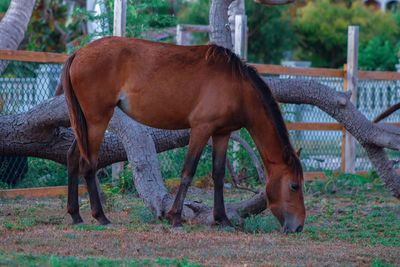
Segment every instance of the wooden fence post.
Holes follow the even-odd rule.
[[[348,40],[347,63],[347,68],[346,72],[345,83],[348,86],[344,89],[347,91],[351,91],[352,95],[350,100],[355,106],[357,103],[357,93],[358,71],[358,48],[359,26],[349,26],[348,31]],[[346,131],[345,135],[344,156],[344,171],[348,173],[355,173],[356,149],[356,145],[354,137],[352,136]]]
[[[126,27],[126,7],[127,3],[126,0],[114,0],[114,16],[113,35],[116,36],[123,36],[125,35]]]
[[[235,15],[235,25],[233,45],[235,54],[236,54],[241,58],[245,60],[247,59],[247,16],[245,15]],[[240,145],[236,142],[233,143],[232,151],[235,158],[237,153],[240,149]],[[239,171],[238,161],[234,159],[233,163],[234,171]],[[240,136],[240,132],[239,130],[232,133],[235,135]]]
[[[342,135],[341,136],[341,172],[345,173],[345,153],[346,135],[346,131],[343,126],[341,131]],[[347,64],[344,64],[343,69],[343,91],[346,92],[347,88]]]
[[[114,16],[113,35],[116,36],[125,36],[126,28],[126,10],[127,4],[126,0],[114,0]],[[119,175],[122,170],[123,170],[124,166],[124,162],[118,162],[120,163],[116,163],[112,164],[112,184],[115,185],[119,179]]]
[[[183,45],[184,39],[183,41],[184,37],[183,28],[181,24],[177,24],[176,29],[176,44],[179,45]]]
[[[234,48],[234,52],[242,58],[246,60],[247,58],[247,16],[245,15],[236,15],[235,18],[235,29]]]

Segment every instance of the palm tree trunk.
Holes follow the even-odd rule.
[[[28,23],[32,14],[33,8],[36,0],[12,0],[8,9],[4,17],[0,22],[0,49],[5,49],[16,50],[23,39],[27,28]],[[0,61],[0,73],[2,73],[6,67],[8,62],[6,61]]]

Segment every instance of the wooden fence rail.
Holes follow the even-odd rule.
[[[266,64],[249,64],[256,68],[259,73],[269,75],[281,75],[304,76],[322,77],[345,78],[345,69],[313,68],[297,68]],[[66,54],[60,53],[40,52],[13,50],[0,50],[0,60],[6,60],[26,62],[47,63],[63,64],[69,56]],[[360,80],[400,80],[400,73],[394,72],[368,71],[359,71],[358,76]]]

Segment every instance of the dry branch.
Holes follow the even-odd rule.
[[[373,121],[375,123],[377,123],[389,116],[393,113],[399,109],[400,109],[400,103],[397,103],[391,106],[386,110],[377,116]]]

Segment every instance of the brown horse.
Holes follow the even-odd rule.
[[[71,124],[76,138],[68,153],[68,171],[69,181],[68,210],[75,224],[82,222],[79,210],[77,190],[79,173],[86,178],[93,216],[102,224],[110,223],[102,209],[94,177],[101,143],[115,107],[119,106],[126,114],[143,124],[156,128],[171,129],[180,129],[191,128],[189,147],[182,173],[180,186],[173,205],[166,216],[174,226],[181,226],[181,214],[185,197],[203,149],[211,136],[213,141],[214,222],[224,225],[231,225],[226,215],[223,197],[223,183],[228,142],[231,132],[245,127],[253,138],[260,153],[268,175],[266,190],[268,206],[281,224],[284,232],[297,232],[302,230],[305,217],[305,211],[302,188],[303,184],[303,173],[299,159],[292,146],[278,105],[266,83],[261,79],[255,69],[245,64],[229,50],[215,45],[195,46],[179,46],[142,40],[117,37],[108,37],[96,41],[79,50],[68,59],[63,70],[63,81],[62,86],[66,96]]]

